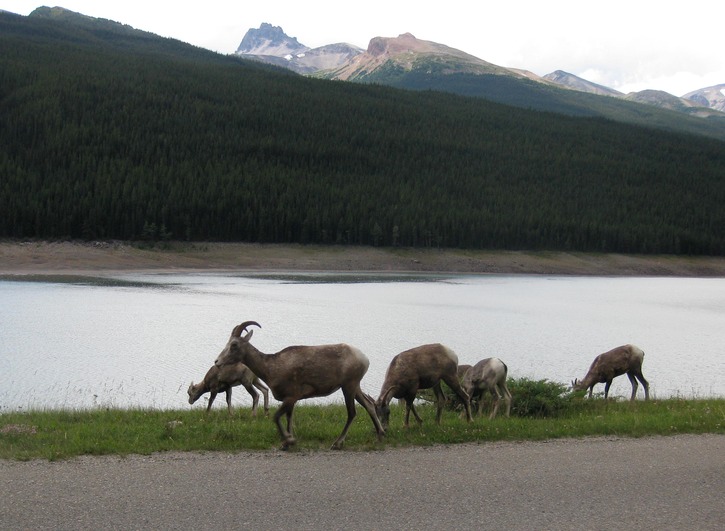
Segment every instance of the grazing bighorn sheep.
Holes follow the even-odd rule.
[[[477,416],[481,414],[482,410],[484,391],[488,390],[493,398],[494,406],[489,418],[492,419],[496,416],[502,396],[506,405],[505,416],[510,417],[511,401],[511,394],[508,389],[506,383],[508,369],[505,363],[497,358],[488,358],[478,362],[466,372],[463,378],[462,387],[469,395],[472,401],[475,396],[478,400]]]
[[[457,373],[459,378],[459,380],[463,380],[464,377],[466,373],[472,366],[467,364],[462,364],[458,365]]]
[[[409,418],[411,410],[419,425],[422,420],[415,409],[414,402],[418,390],[432,388],[435,394],[437,407],[436,423],[440,424],[441,415],[446,400],[439,381],[443,380],[459,397],[464,405],[468,421],[472,420],[469,397],[462,388],[458,376],[458,356],[449,348],[440,344],[428,344],[407,350],[395,356],[388,367],[383,385],[376,403],[376,410],[384,428],[387,428],[390,413],[389,404],[392,398],[405,399],[406,407],[404,426],[409,427]]]
[[[583,380],[573,380],[572,385],[573,390],[580,390],[589,389],[589,395],[591,399],[594,386],[598,383],[605,383],[605,399],[607,398],[610,387],[614,378],[626,373],[632,385],[632,392],[630,400],[634,400],[638,387],[637,379],[644,385],[645,399],[649,399],[649,385],[642,373],[642,367],[644,352],[639,348],[630,344],[621,346],[599,355],[595,358]]]
[[[208,404],[206,411],[209,412],[218,393],[225,391],[229,415],[232,414],[231,400],[232,396],[232,387],[242,385],[249,393],[253,399],[252,416],[256,417],[259,395],[255,390],[255,387],[261,391],[264,397],[264,411],[266,416],[269,410],[269,402],[268,389],[250,369],[241,362],[220,367],[214,365],[209,369],[202,381],[198,384],[191,383],[187,391],[189,396],[189,404],[193,404],[205,393],[210,392]]]
[[[341,388],[344,396],[348,417],[342,432],[331,447],[336,450],[342,447],[348,430],[356,414],[355,399],[363,406],[370,416],[379,438],[384,435],[384,430],[375,412],[375,406],[371,399],[361,391],[360,383],[369,366],[369,359],[358,349],[345,344],[314,346],[290,346],[275,354],[263,354],[251,344],[252,330],[242,337],[242,332],[252,325],[262,328],[256,321],[246,321],[235,327],[227,344],[214,363],[218,366],[241,361],[266,382],[276,399],[283,403],[273,416],[282,441],[282,449],[286,450],[297,442],[293,433],[292,415],[296,402],[302,399],[327,396]],[[282,425],[281,418],[285,414],[287,421],[287,428]]]

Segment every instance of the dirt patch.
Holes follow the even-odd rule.
[[[327,246],[278,245],[235,243],[170,243],[160,247],[141,247],[122,242],[0,242],[0,275],[69,274],[87,275],[128,271],[173,272],[204,271],[328,271],[535,274],[640,276],[695,276],[718,277],[725,276],[725,258],[571,253],[556,252],[490,251]]]

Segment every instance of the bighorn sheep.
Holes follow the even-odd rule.
[[[466,372],[463,378],[462,387],[469,395],[472,401],[475,396],[478,400],[477,416],[482,412],[483,397],[484,391],[488,390],[493,398],[494,404],[493,410],[489,418],[492,419],[496,416],[502,395],[506,406],[505,415],[510,417],[511,401],[511,394],[508,389],[506,383],[508,369],[505,363],[497,358],[488,358],[478,362]]]
[[[461,365],[458,365],[457,373],[460,381],[463,379],[466,373],[472,366],[467,364],[460,364]]]
[[[208,404],[206,411],[209,412],[218,393],[225,391],[229,415],[232,414],[231,398],[232,394],[232,387],[240,385],[244,386],[251,396],[253,401],[252,410],[252,416],[256,417],[259,395],[255,390],[255,387],[261,391],[264,397],[264,413],[268,415],[269,405],[268,389],[250,369],[241,362],[220,367],[214,365],[209,369],[202,381],[198,384],[191,383],[188,389],[189,404],[193,404],[205,393],[210,392]]]
[[[246,321],[235,327],[227,344],[217,358],[215,364],[220,367],[229,363],[242,362],[267,383],[275,398],[283,403],[273,416],[281,438],[283,451],[295,444],[292,419],[294,406],[300,399],[327,396],[341,388],[344,396],[348,417],[342,432],[332,445],[333,450],[342,448],[348,430],[356,414],[355,399],[363,406],[370,416],[379,438],[384,435],[384,430],[376,414],[374,402],[361,391],[360,383],[369,366],[369,360],[360,350],[345,344],[314,346],[290,346],[275,354],[263,354],[250,343],[253,331],[242,334],[250,325],[261,327],[256,321]],[[280,420],[284,414],[287,420],[286,429]]]
[[[437,407],[436,421],[439,425],[446,399],[442,391],[440,381],[443,380],[459,397],[464,405],[468,421],[472,420],[469,397],[462,388],[458,376],[458,356],[449,348],[440,344],[428,344],[407,350],[395,356],[388,367],[382,388],[376,403],[376,410],[384,428],[387,428],[390,413],[389,404],[392,398],[405,399],[406,407],[404,426],[409,427],[409,418],[411,410],[419,425],[422,420],[413,406],[418,390],[432,388],[435,394]]]
[[[583,380],[573,380],[572,385],[573,390],[581,390],[588,389],[591,399],[594,386],[598,383],[605,383],[605,399],[607,398],[610,387],[614,378],[626,373],[632,385],[632,392],[630,400],[634,400],[638,387],[637,379],[644,385],[645,399],[649,399],[649,385],[642,373],[642,367],[644,352],[639,348],[630,344],[621,346],[599,355],[595,358]]]

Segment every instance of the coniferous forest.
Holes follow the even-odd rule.
[[[0,14],[0,238],[158,239],[514,249],[725,255],[725,141],[631,126],[597,118],[573,117],[504,106],[489,101],[429,91],[412,92],[386,87],[306,78],[260,64],[227,57],[107,21]]]

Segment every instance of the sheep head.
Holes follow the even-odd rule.
[[[194,404],[203,393],[200,392],[203,385],[194,385],[193,381],[192,381],[187,391],[189,398],[189,404]]]
[[[375,410],[379,420],[384,430],[387,430],[389,423],[390,412],[390,408],[388,404],[379,401],[375,403]]]
[[[233,330],[228,343],[215,360],[215,364],[218,368],[224,365],[243,361],[244,352],[247,348],[250,340],[254,332],[250,330],[242,337],[242,332],[246,331],[247,327],[253,325],[262,328],[256,321],[246,321],[236,326]]]

